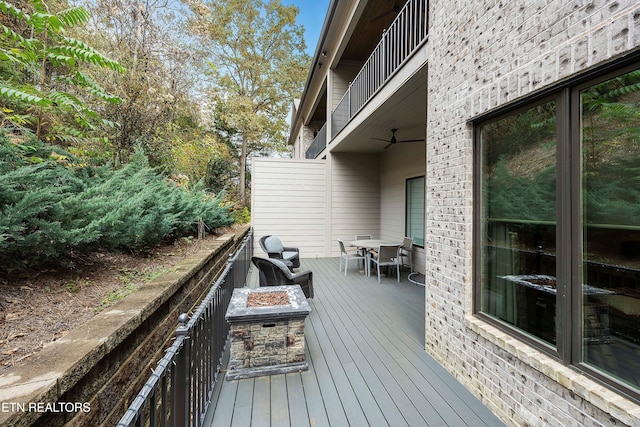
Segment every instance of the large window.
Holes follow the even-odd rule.
[[[482,207],[482,227],[485,240],[480,256],[484,261],[481,267],[482,284],[481,310],[552,345],[556,342],[556,227],[556,101],[549,101],[489,123],[481,127],[483,202]]]
[[[636,66],[619,75],[610,75],[564,88],[541,99],[478,124],[476,128],[476,246],[476,312],[564,361],[585,370],[636,397],[640,398],[640,69]]]
[[[580,119],[579,137],[581,162],[580,173],[580,234],[576,240],[581,243],[580,251],[583,279],[578,298],[583,312],[583,361],[635,387],[640,389],[640,69],[587,87],[579,91]]]
[[[425,194],[425,179],[423,175],[422,177],[413,178],[406,180],[406,222],[406,236],[414,238],[414,244],[424,248],[424,227],[425,221],[424,216]]]

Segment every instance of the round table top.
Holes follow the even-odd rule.
[[[348,243],[352,246],[369,249],[379,248],[377,247],[381,246],[401,246],[402,244],[401,242],[384,240],[370,239],[363,239],[351,241]]]

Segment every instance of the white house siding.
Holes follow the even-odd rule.
[[[473,179],[472,130],[469,119],[559,81],[587,68],[598,65],[640,45],[640,5],[637,0],[603,1],[458,1],[430,2],[429,63],[429,83],[427,112],[426,241],[427,284],[426,289],[426,349],[497,414],[512,425],[549,426],[610,425],[640,425],[640,409],[636,405],[519,341],[472,317],[472,183]]]
[[[255,235],[255,255],[264,255],[258,243],[258,238],[267,234],[279,236],[285,245],[299,248],[302,257],[325,256],[326,192],[326,183],[325,162],[320,160],[313,161],[297,159],[273,159],[253,158],[252,163],[252,223]]]
[[[379,156],[375,154],[351,153],[333,153],[331,157],[331,237],[330,247],[332,256],[339,256],[339,248],[336,239],[350,240],[354,239],[355,234],[371,234],[376,238],[380,237],[380,215]]]
[[[396,240],[400,239],[405,235],[406,179],[425,175],[426,144],[418,142],[405,144],[401,143],[387,149],[381,158],[380,177],[380,214],[381,218],[380,235],[381,239]],[[425,252],[423,248],[414,247],[413,259],[414,269],[421,272],[425,272]]]

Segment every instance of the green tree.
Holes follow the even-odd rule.
[[[229,160],[228,148],[209,132],[195,130],[185,130],[183,134],[175,135],[171,145],[171,154],[172,170],[187,176],[190,182],[194,183],[203,180],[206,187],[216,193],[228,188],[229,184],[227,165]],[[213,186],[210,178],[212,175],[220,178]]]
[[[211,92],[211,101],[215,110],[217,129],[231,130],[231,140],[237,142],[238,148],[239,181],[238,190],[240,201],[245,204],[246,172],[247,158],[253,153],[264,151],[283,151],[286,145],[287,115],[291,101],[301,93],[310,58],[304,52],[303,28],[295,23],[298,10],[295,6],[283,6],[279,0],[184,0],[194,14],[189,24],[192,31],[211,50],[210,69],[213,80]]]
[[[166,168],[171,161],[172,144],[177,143],[187,128],[198,128],[199,108],[194,99],[194,88],[200,79],[195,75],[202,60],[197,51],[188,46],[188,36],[184,34],[184,19],[175,12],[181,5],[180,0],[138,0],[133,2],[128,0],[92,0],[87,2],[93,17],[91,28],[92,36],[104,51],[126,66],[128,72],[124,75],[103,75],[104,86],[118,92],[126,102],[106,110],[109,118],[120,123],[119,127],[112,130],[113,154],[118,160],[126,162],[138,144],[143,146],[152,164]]]
[[[3,15],[0,24],[0,59],[3,65],[0,69],[0,99],[2,126],[32,131],[37,138],[67,143],[86,138],[96,131],[115,125],[104,119],[89,103],[90,99],[101,99],[111,104],[121,103],[120,98],[107,92],[84,70],[90,65],[124,73],[124,68],[118,63],[108,58],[86,43],[68,35],[69,30],[87,23],[90,16],[84,7],[69,7],[54,13],[50,11],[46,3],[40,0],[32,0],[22,3],[23,9],[5,1],[0,0],[0,11]]]
[[[208,162],[206,168],[206,174],[204,182],[207,188],[216,193],[226,190],[228,190],[229,185],[233,182],[233,178],[237,175],[235,166],[230,158],[226,156],[214,155]]]

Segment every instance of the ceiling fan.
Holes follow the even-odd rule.
[[[395,132],[399,129],[391,129],[392,135],[391,139],[387,140],[386,139],[374,138],[372,139],[388,142],[389,144],[383,149],[387,149],[393,145],[397,143],[421,142],[426,141],[423,139],[399,140],[396,139]]]
[[[389,15],[393,14],[394,16],[398,14],[398,13],[401,9],[401,7],[398,2],[397,0],[394,4],[393,8],[373,18],[368,22],[372,23],[384,18]]]

